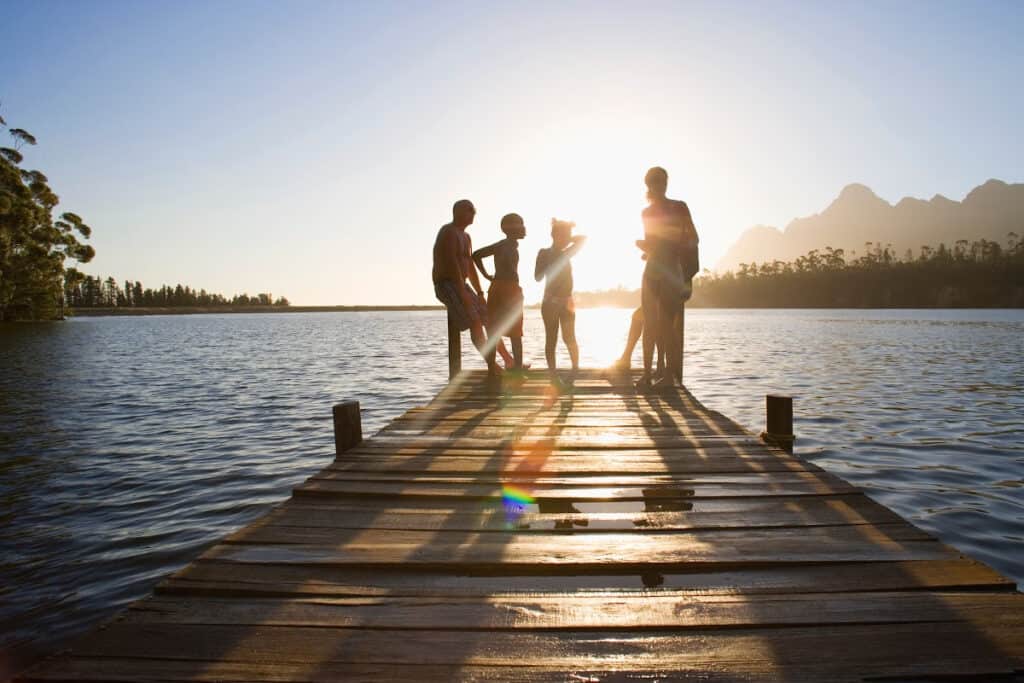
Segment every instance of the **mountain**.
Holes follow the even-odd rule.
[[[715,269],[719,272],[736,269],[739,264],[792,260],[812,250],[828,247],[844,249],[848,258],[853,251],[863,255],[866,242],[891,246],[900,258],[909,248],[916,256],[924,244],[935,248],[941,243],[951,246],[959,239],[974,240],[984,238],[1005,245],[1010,231],[1024,237],[1024,184],[1010,184],[993,179],[974,189],[960,203],[937,194],[930,201],[907,197],[893,205],[880,198],[864,184],[847,185],[822,213],[792,220],[784,230],[762,225],[749,228],[717,263]]]

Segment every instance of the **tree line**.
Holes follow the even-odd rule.
[[[86,264],[95,254],[93,247],[83,242],[91,236],[91,228],[76,214],[69,212],[54,214],[60,199],[50,187],[48,178],[40,171],[23,169],[22,148],[38,144],[36,138],[25,129],[9,128],[8,133],[13,142],[11,147],[0,147],[0,321],[27,319],[32,320],[60,318],[67,258]],[[0,126],[7,127],[6,121],[0,115]]]
[[[706,271],[695,282],[692,305],[724,307],[1024,307],[1024,242],[1017,233],[1010,232],[1005,245],[985,239],[973,241],[959,240],[951,248],[942,243],[938,247],[922,246],[917,255],[908,250],[900,257],[889,246],[868,242],[862,255],[846,254],[843,249],[814,250],[789,262],[776,261],[760,264],[741,264],[737,271],[716,274]]]
[[[951,248],[942,243],[937,247],[923,246],[917,255],[908,250],[899,257],[890,246],[867,242],[862,256],[829,247],[822,250],[813,250],[792,261],[776,261],[760,264],[741,264],[737,270],[719,274],[706,270],[693,281],[693,296],[687,305],[697,307],[773,308],[807,307],[836,308],[902,307],[915,308],[942,307],[1024,307],[1024,243],[1016,233],[1009,233],[1005,245],[985,239],[973,241],[959,240]],[[640,290],[619,288],[607,290],[576,293],[576,302],[580,308],[606,306],[635,308],[640,305]]]
[[[71,308],[156,307],[202,307],[289,306],[290,302],[283,296],[274,299],[270,293],[261,293],[251,296],[245,293],[234,295],[230,298],[218,293],[211,293],[202,288],[198,290],[179,284],[174,286],[164,285],[156,289],[143,287],[142,282],[126,280],[121,284],[112,277],[102,278],[82,274],[69,268],[66,280],[65,299]]]

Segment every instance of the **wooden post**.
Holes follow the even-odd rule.
[[[449,312],[448,319],[448,355],[449,377],[450,381],[456,377],[461,371],[461,332],[459,328],[453,321]]]
[[[792,398],[787,396],[773,395],[766,395],[766,418],[767,426],[766,431],[762,433],[761,438],[767,443],[778,446],[788,453],[792,454],[795,437],[793,433],[793,419]]]
[[[333,415],[334,431],[336,446],[336,455],[340,456],[346,451],[356,446],[362,442],[361,420],[360,413],[360,405],[358,401],[346,401],[333,406]]]

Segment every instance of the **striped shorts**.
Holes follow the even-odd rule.
[[[435,283],[435,295],[447,308],[450,319],[457,325],[460,330],[467,330],[474,324],[479,323],[486,326],[487,318],[487,310],[486,303],[483,298],[472,291],[465,282],[458,282],[450,280],[443,280]],[[462,294],[464,290],[472,304],[468,307],[464,304]]]

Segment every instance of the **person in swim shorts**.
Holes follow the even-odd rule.
[[[495,361],[495,348],[488,345],[485,327],[487,320],[486,303],[480,283],[471,258],[472,244],[466,230],[474,221],[476,210],[470,200],[462,199],[453,204],[453,220],[439,230],[434,244],[432,277],[436,296],[447,308],[450,318],[460,330],[469,330],[473,342],[487,363],[489,377],[495,377],[501,373]],[[502,344],[498,348],[508,365],[512,360]]]
[[[509,336],[512,349],[513,362],[512,370],[524,370],[523,357],[523,293],[519,283],[518,269],[519,259],[518,242],[526,236],[526,229],[522,217],[511,212],[501,219],[500,228],[507,238],[473,252],[472,258],[483,277],[491,282],[487,295],[488,330],[492,337]],[[486,257],[493,257],[495,272],[493,276],[488,273],[483,261]]]

